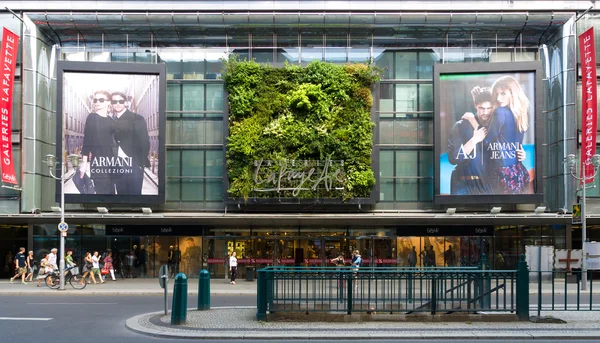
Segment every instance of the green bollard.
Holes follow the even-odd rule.
[[[180,325],[186,323],[187,309],[187,294],[188,290],[187,277],[184,273],[178,273],[175,278],[172,307],[171,318],[171,325]]]
[[[529,272],[524,254],[522,254],[518,263],[517,274],[517,287],[516,304],[517,316],[520,321],[529,321]]]
[[[202,310],[210,310],[210,273],[204,268],[200,273],[199,277],[198,290],[198,299],[197,310],[201,311]]]

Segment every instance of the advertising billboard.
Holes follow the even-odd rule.
[[[164,64],[142,64],[75,62],[59,61],[57,72],[57,109],[59,113],[57,127],[57,159],[62,161],[66,177],[64,188],[66,202],[81,203],[134,203],[139,204],[164,203],[165,197],[165,148],[165,98],[166,68]],[[56,194],[60,194],[60,186],[58,182]],[[72,163],[72,156],[76,156],[77,163]]]
[[[541,62],[516,62],[512,63],[486,63],[440,64],[434,66],[435,130],[435,167],[436,171],[435,202],[439,204],[478,203],[534,203],[542,201],[541,164],[541,143],[543,125],[538,125],[541,95]]]

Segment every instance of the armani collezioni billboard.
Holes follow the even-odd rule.
[[[518,63],[486,63],[436,65],[434,84],[435,97],[436,159],[436,203],[533,203],[541,196],[541,185],[538,181],[541,174],[541,165],[539,157],[541,135],[538,129],[537,114],[539,110],[540,74],[540,64],[536,62]]]
[[[57,137],[61,138],[57,148],[57,156],[61,156],[66,169],[65,198],[67,202],[86,203],[164,203],[165,73],[165,65],[79,62],[60,62],[58,64],[58,109],[61,114],[57,129]],[[73,155],[78,156],[79,163],[75,167],[71,162],[65,163]]]

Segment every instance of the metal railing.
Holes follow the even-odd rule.
[[[504,312],[517,312],[517,270],[489,270],[484,262],[480,267],[420,268],[362,268],[355,270],[350,267],[337,268],[319,267],[268,267],[258,271],[257,319],[266,320],[267,313],[314,312],[353,313],[357,312],[404,313],[426,312],[434,314],[441,313],[491,311]]]
[[[530,297],[531,309],[537,312],[538,317],[541,311],[600,311],[600,292],[598,289],[594,295],[594,279],[588,274],[588,288],[585,292],[581,289],[582,277],[582,271],[530,271],[529,275],[531,288]]]

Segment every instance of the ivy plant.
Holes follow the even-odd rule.
[[[375,178],[371,165],[374,124],[371,120],[371,108],[373,101],[371,86],[380,80],[381,70],[371,64],[354,64],[340,65],[315,61],[304,67],[286,63],[281,69],[232,56],[225,62],[224,81],[228,91],[229,115],[229,136],[227,142],[227,163],[229,182],[228,195],[233,198],[337,198],[344,200],[369,197]]]

